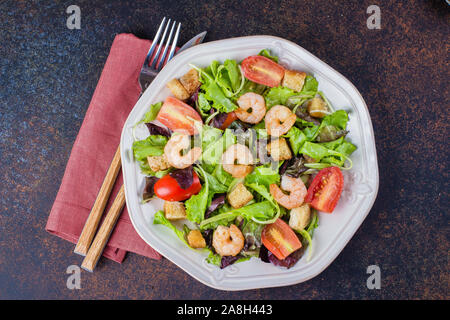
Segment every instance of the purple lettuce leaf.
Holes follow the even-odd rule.
[[[202,233],[206,243],[207,247],[210,248],[212,247],[212,238],[214,230],[212,229],[206,229],[208,230],[204,230]]]
[[[288,256],[284,259],[281,260],[279,259],[263,245],[262,245],[260,249],[259,257],[263,262],[270,263],[274,264],[274,265],[288,268],[288,269],[295,265],[297,262],[302,256],[304,252],[304,247],[301,248],[295,251]]]
[[[192,107],[195,109],[195,106],[198,99],[198,96],[200,87],[199,86],[196,90],[188,100],[187,103]]]
[[[193,181],[193,168],[194,167],[190,166],[184,169],[177,169],[170,173],[170,176],[176,180],[179,185],[182,189],[187,189],[192,185]]]
[[[225,198],[226,194],[222,193],[223,194],[217,194],[212,200],[210,205],[207,210],[205,214],[205,219],[208,219],[210,216],[210,214],[220,207],[225,204]]]
[[[228,266],[233,264],[234,263],[238,260],[239,260],[240,256],[236,255],[238,256],[223,256],[221,260],[221,263],[220,268],[222,269]]]
[[[259,257],[262,261],[266,263],[270,263],[268,256],[268,252],[269,252],[267,248],[263,245],[261,245],[259,253]]]
[[[220,113],[215,116],[214,117],[211,122],[210,125],[216,128],[221,128],[227,118],[227,113]]]
[[[146,183],[143,194],[143,200],[145,201],[153,197],[154,195],[154,187],[155,183],[159,180],[157,177],[152,176],[150,177],[146,177]]]
[[[146,123],[146,125],[149,131],[150,135],[160,135],[165,136],[170,138],[172,133],[172,132],[170,129],[159,126],[153,123]]]
[[[289,160],[284,162],[280,168],[279,172],[281,176],[282,175],[285,174],[292,177],[297,178],[304,172],[310,169],[305,166],[306,160],[302,157],[304,156],[297,156]]]

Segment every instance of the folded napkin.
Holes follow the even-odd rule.
[[[122,128],[128,115],[139,98],[140,94],[140,87],[138,83],[138,77],[151,43],[150,41],[140,39],[130,34],[120,34],[115,37],[108,57],[80,130],[73,146],[59,190],[49,216],[46,227],[47,231],[73,243],[77,242],[117,148],[119,144]],[[117,262],[122,262],[127,251],[129,251],[155,259],[161,259],[160,255],[140,238],[131,223],[126,207],[125,207],[103,253],[104,256]],[[112,192],[104,213],[106,213],[111,205],[123,181],[120,173]]]

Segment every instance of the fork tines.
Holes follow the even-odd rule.
[[[160,71],[164,65],[166,60],[166,57],[169,46],[171,47],[167,60],[168,61],[173,57],[177,43],[181,26],[181,23],[178,23],[175,34],[173,35],[177,22],[170,19],[169,18],[166,24],[166,17],[164,17],[153,40],[152,44],[147,55],[145,62],[145,66],[149,67],[156,71]],[[169,35],[166,41],[166,36],[169,30]],[[156,52],[153,56],[156,46],[157,48]],[[160,52],[163,47],[163,53]]]

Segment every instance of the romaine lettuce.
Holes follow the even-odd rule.
[[[168,141],[167,137],[159,135],[150,135],[149,137],[143,140],[135,141],[132,146],[133,154],[136,160],[141,161],[145,160],[149,156],[161,156],[164,152],[164,147]]]
[[[185,203],[187,219],[193,222],[199,223],[204,220],[204,216],[208,205],[208,201],[212,196],[209,189],[209,180],[207,177],[205,171],[201,167],[197,167],[197,173],[201,175],[203,179],[203,184],[201,189],[199,193],[190,197]]]
[[[270,51],[268,49],[265,49],[261,50],[258,54],[258,55],[263,56],[272,60],[277,63],[278,63],[278,57],[273,55],[271,55]]]
[[[258,166],[254,168],[253,172],[246,176],[245,180],[245,184],[258,184],[263,185],[268,188],[269,188],[270,184],[278,184],[280,181],[280,176],[277,169],[277,171],[276,171],[272,169],[270,165],[261,165],[263,166]]]

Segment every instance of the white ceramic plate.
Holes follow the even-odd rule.
[[[177,265],[197,280],[211,287],[223,290],[240,290],[291,285],[305,281],[318,275],[334,260],[354,234],[369,212],[376,198],[379,181],[376,151],[372,124],[366,104],[358,91],[345,77],[304,49],[296,44],[278,37],[266,36],[251,36],[210,42],[193,47],[181,53],[168,63],[141,97],[130,114],[124,126],[121,138],[121,153],[127,206],[131,220],[138,234],[151,246],[165,257]],[[353,168],[349,171],[344,172],[344,190],[340,200],[333,214],[319,213],[319,226],[315,231],[313,240],[315,248],[313,258],[307,263],[306,255],[291,269],[282,268],[263,262],[256,258],[221,269],[205,262],[206,254],[194,252],[186,246],[165,226],[152,224],[153,214],[163,205],[159,199],[146,204],[139,203],[144,185],[144,177],[140,172],[139,166],[132,158],[132,128],[143,116],[151,104],[164,100],[170,93],[164,85],[171,79],[180,77],[190,69],[189,63],[202,67],[209,65],[212,60],[235,59],[239,61],[266,48],[279,57],[279,63],[287,68],[304,71],[314,75],[319,83],[319,89],[325,93],[335,109],[344,109],[349,112],[348,137],[358,148],[352,155]]]

